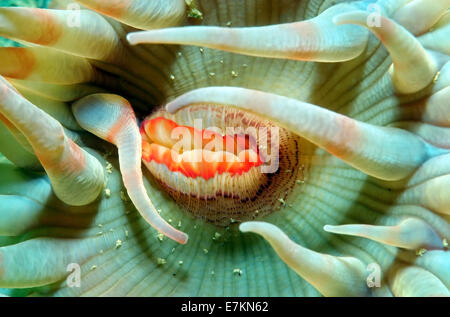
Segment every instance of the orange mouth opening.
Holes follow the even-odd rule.
[[[153,161],[159,164],[164,164],[171,172],[179,172],[188,177],[194,178],[201,177],[207,180],[213,177],[217,174],[228,173],[234,176],[248,172],[253,167],[257,167],[263,164],[255,140],[251,136],[239,134],[231,135],[223,135],[211,130],[204,129],[199,130],[189,126],[182,126],[171,120],[162,117],[158,117],[151,120],[146,120],[141,124],[142,148],[142,159],[149,163]]]

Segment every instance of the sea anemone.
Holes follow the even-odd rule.
[[[50,8],[0,7],[0,36],[19,42],[21,47],[0,47],[0,294],[20,296],[448,296],[450,284],[449,222],[450,206],[450,0],[279,0],[153,0],[52,0]],[[207,150],[206,145],[173,152],[170,132],[179,127],[191,134],[213,133],[208,129],[193,129],[195,118],[215,127],[241,126],[275,130],[264,137],[273,153],[278,153],[276,169],[263,174],[262,135],[218,134],[219,143],[229,141],[243,152]],[[191,157],[201,153],[197,164],[177,161],[176,157]]]

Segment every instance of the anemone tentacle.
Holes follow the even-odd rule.
[[[77,2],[103,14],[114,18],[126,24],[137,28],[146,29],[150,29],[158,27],[172,26],[180,24],[183,21],[186,7],[184,0],[157,0],[150,3],[145,0],[127,0],[113,1],[91,0],[77,0]]]
[[[71,21],[74,17],[73,10],[54,10],[23,8],[0,8],[0,28],[0,35],[17,40],[25,41],[25,42],[54,48],[70,54],[88,58],[104,60],[109,60],[117,58],[122,48],[120,44],[120,40],[113,28],[102,16],[94,12],[87,10],[80,11],[76,21]]]
[[[263,236],[272,246],[283,261],[314,286],[325,296],[361,296],[368,295],[370,291],[364,281],[365,267],[361,261],[352,257],[335,257],[328,255],[318,253],[296,244],[292,241],[278,228],[272,224],[260,222],[248,222],[240,225],[241,232],[253,232]]]
[[[66,136],[60,123],[19,95],[19,93],[3,79],[1,79],[0,111],[27,139],[39,160],[49,176],[56,194],[62,201],[72,205],[82,205],[90,203],[96,199],[103,187],[104,182],[103,169],[97,159],[78,146]]]
[[[435,25],[441,16],[447,11],[450,6],[450,0],[437,0],[432,2],[424,0],[415,0],[408,3],[395,13],[394,18],[396,21],[402,25],[409,31],[416,36],[424,33]]]
[[[308,21],[271,26],[251,28],[196,27],[188,27],[158,30],[134,33],[130,33],[127,38],[131,44],[150,43],[162,43],[192,45],[203,46],[247,55],[277,58],[283,58],[308,61],[335,62],[350,60],[360,55],[366,46],[368,34],[353,27],[332,28],[332,18],[339,14],[353,9],[352,5],[342,5],[330,8],[317,17]]]
[[[134,113],[131,106],[128,101],[117,95],[99,94],[93,94],[80,100],[73,105],[74,115],[82,127],[101,138],[113,143],[118,147],[120,166],[124,183],[130,197],[138,210],[147,222],[155,229],[174,240],[182,244],[186,243],[188,239],[187,235],[174,228],[170,225],[159,215],[150,199],[148,197],[142,180],[141,161],[142,153],[141,138]]]
[[[49,83],[66,84],[72,84],[83,83],[91,81],[96,77],[96,72],[89,62],[83,58],[78,57],[56,51],[51,49],[40,47],[31,47],[27,48],[19,47],[0,47],[0,75],[11,78],[45,82]],[[58,66],[62,64],[66,66],[62,69]]]
[[[183,107],[193,104],[223,104],[248,110],[270,119],[291,131],[307,139],[359,169],[372,176],[386,180],[398,180],[408,176],[425,161],[434,156],[443,152],[430,146],[414,135],[403,130],[369,125],[313,105],[284,97],[241,88],[223,87],[207,87],[190,92],[169,103],[166,107],[169,112],[174,112]],[[407,148],[402,148],[401,144],[408,144]]]
[[[395,296],[410,296],[414,297],[435,296],[449,296],[450,293],[441,280],[431,273],[419,267],[401,265],[397,264],[392,269],[388,276],[389,282]]]
[[[430,225],[419,219],[409,218],[394,226],[352,225],[344,225],[334,226],[328,225],[324,226],[324,230],[332,233],[359,236],[367,238],[397,247],[413,250],[417,250],[423,247],[430,249],[443,249],[442,240]]]
[[[366,27],[376,35],[384,44],[392,57],[393,65],[391,72],[394,87],[401,93],[414,93],[423,89],[431,83],[437,74],[438,69],[437,62],[427,53],[418,40],[405,29],[394,21],[386,17],[380,16],[380,22],[381,26],[368,26],[367,21],[369,17],[369,13],[364,11],[356,11],[348,13],[344,13],[334,18],[335,23],[339,25],[346,24],[357,24]]]
[[[0,115],[0,153],[1,153],[17,166],[34,170],[38,170],[42,168],[41,164],[32,151],[30,145],[25,143],[26,139],[23,136],[7,119]],[[24,142],[30,150],[25,149],[25,147],[23,146]],[[19,140],[16,139],[18,136]],[[13,133],[11,129],[14,131]]]

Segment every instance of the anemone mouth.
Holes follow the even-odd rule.
[[[304,183],[308,167],[308,158],[312,151],[312,144],[296,135],[257,115],[222,105],[195,104],[185,108],[175,114],[170,114],[164,109],[160,109],[145,119],[141,127],[143,138],[143,162],[159,183],[179,205],[196,217],[222,227],[235,223],[258,219],[276,212],[290,202],[290,195],[295,187]]]

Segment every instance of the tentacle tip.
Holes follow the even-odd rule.
[[[126,38],[127,40],[130,45],[136,45],[140,43],[139,40],[139,36],[137,35],[141,32],[133,32],[128,34],[127,33]]]
[[[239,226],[239,230],[244,233],[245,233],[249,232],[248,223],[241,223]]]
[[[239,225],[239,230],[244,233],[253,232],[253,226],[254,222],[244,222]]]
[[[324,225],[323,228],[324,231],[328,232],[332,232],[332,226],[330,225]]]
[[[184,245],[187,244],[188,240],[189,240],[189,236],[185,233],[181,233],[180,237],[175,240],[177,242],[180,244]]]

